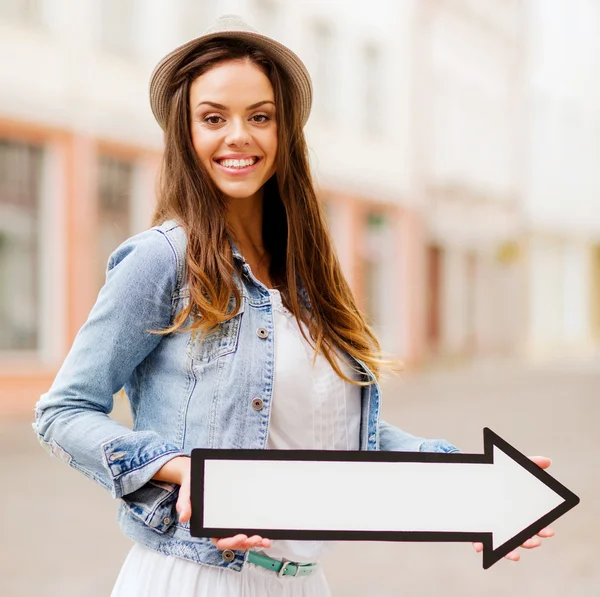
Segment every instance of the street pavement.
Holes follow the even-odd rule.
[[[582,498],[580,505],[553,524],[556,536],[545,541],[541,548],[522,552],[519,564],[504,560],[484,572],[480,557],[468,543],[338,543],[323,561],[334,597],[388,597],[406,595],[413,597],[507,597],[515,595],[554,597],[600,597],[600,549],[597,542],[600,534],[600,475],[597,468],[600,455],[600,367],[525,368],[514,363],[490,363],[458,368],[439,368],[406,375],[384,383],[384,417],[389,421],[415,434],[432,438],[446,438],[466,452],[482,453],[482,428],[488,426],[526,455],[547,455],[554,460],[549,472]],[[117,502],[103,489],[59,460],[49,457],[38,444],[28,420],[0,421],[0,464],[4,473],[0,527],[0,597],[107,597],[131,542],[119,533],[115,520]],[[115,409],[115,418],[127,421],[126,404],[121,398]],[[365,507],[377,507],[377,495]]]

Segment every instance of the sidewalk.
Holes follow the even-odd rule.
[[[466,369],[439,368],[384,384],[384,418],[410,432],[427,437],[444,437],[468,452],[482,452],[482,427],[488,426],[526,454],[544,454],[554,458],[550,472],[581,497],[581,504],[554,524],[556,535],[539,549],[523,553],[521,563],[502,561],[486,572],[481,569],[481,557],[467,544],[340,543],[324,560],[334,597],[343,597],[439,597],[511,597],[518,594],[548,597],[597,597],[600,593],[600,568],[597,563],[600,552],[596,538],[600,533],[600,481],[597,458],[600,453],[600,371],[590,368],[558,370],[525,369],[513,363],[480,364]],[[3,513],[0,521],[2,597],[33,597],[43,593],[45,597],[107,597],[131,542],[120,534],[114,520],[117,504],[104,490],[80,474],[47,455],[37,443],[29,421],[0,422],[0,463],[4,472]],[[118,418],[126,418],[123,402],[118,407]]]

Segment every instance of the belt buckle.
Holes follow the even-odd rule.
[[[295,562],[290,561],[286,561],[285,563],[284,561],[282,567],[278,573],[278,578],[282,578],[285,573],[287,569],[288,565],[292,564],[296,566],[296,571],[294,575],[292,576],[296,577],[298,575],[299,571],[299,564]]]

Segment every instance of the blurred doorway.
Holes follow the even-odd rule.
[[[397,350],[398,335],[396,330],[401,311],[397,290],[399,273],[396,264],[396,255],[390,214],[383,209],[366,211],[363,223],[363,239],[362,272],[364,309],[368,321],[378,338],[384,351],[393,352]]]
[[[592,331],[593,339],[598,343],[600,343],[600,245],[594,245],[592,248],[592,282],[591,286],[592,290],[592,299],[591,303],[592,311]]]
[[[466,298],[465,305],[466,309],[465,318],[466,327],[465,332],[465,352],[468,356],[472,356],[477,352],[479,337],[479,331],[477,328],[477,314],[478,310],[477,297],[478,263],[477,254],[472,251],[467,253],[466,258]]]
[[[427,250],[427,270],[428,274],[427,287],[427,344],[429,349],[432,354],[438,354],[440,349],[441,325],[441,293],[442,275],[441,271],[443,255],[441,247],[436,245],[430,245]]]

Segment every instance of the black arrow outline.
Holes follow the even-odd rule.
[[[291,530],[276,530],[249,528],[236,529],[236,533],[266,536],[271,539],[289,539],[351,541],[459,542],[481,542],[483,546],[483,568],[487,569],[577,505],[581,499],[549,474],[487,427],[483,429],[484,454],[411,452],[355,451],[285,450],[194,449],[191,453],[191,479],[192,517],[190,523],[190,534],[195,537],[230,537],[232,529],[205,527],[203,522],[204,464],[205,460],[250,460],[386,462],[457,463],[494,464],[493,451],[494,445],[565,500],[558,506],[493,550],[492,532],[385,531]]]

